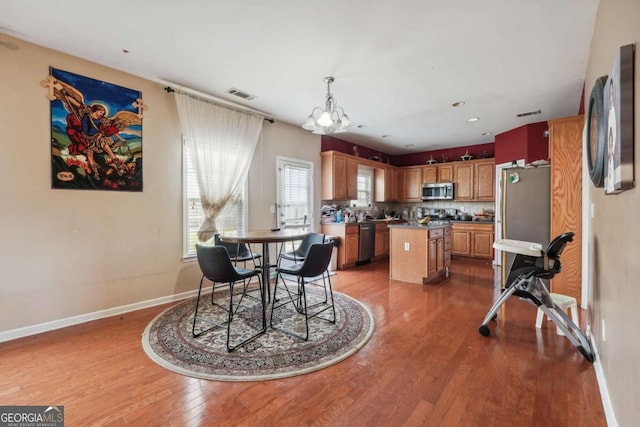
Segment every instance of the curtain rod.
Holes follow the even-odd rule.
[[[192,94],[185,90],[179,89],[175,89],[170,86],[166,86],[164,89],[167,93],[178,92],[194,98],[198,99],[226,108],[244,113],[250,113],[258,115],[262,117],[266,121],[273,124],[275,120],[264,115],[264,113],[254,110],[250,108],[238,105],[227,104],[226,102],[222,102],[215,99],[211,96],[206,94],[200,95]]]

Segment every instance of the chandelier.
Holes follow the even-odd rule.
[[[327,94],[325,100],[325,108],[315,107],[305,122],[302,126],[304,129],[309,130],[316,134],[322,135],[345,132],[348,127],[352,124],[350,119],[341,107],[337,105],[337,101],[330,92],[330,85],[334,82],[335,78],[330,76],[323,79],[327,86]],[[316,112],[320,113],[316,118]]]

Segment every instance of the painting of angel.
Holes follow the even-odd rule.
[[[57,69],[51,67],[49,78],[41,84],[49,89],[49,96],[51,106],[52,187],[58,189],[88,189],[118,191],[142,191],[142,101],[140,92]]]

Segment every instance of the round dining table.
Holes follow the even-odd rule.
[[[220,235],[220,239],[224,242],[228,243],[247,244],[262,244],[262,252],[261,275],[263,284],[262,291],[262,301],[264,307],[270,299],[270,269],[278,264],[271,265],[269,253],[269,244],[301,240],[310,232],[306,230],[296,229],[288,229],[268,230],[257,230],[224,232]],[[267,321],[263,318],[263,324]]]

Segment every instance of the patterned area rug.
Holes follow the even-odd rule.
[[[374,327],[373,317],[367,308],[355,299],[335,291],[336,324],[315,318],[309,320],[309,340],[305,341],[269,327],[266,333],[230,354],[225,348],[226,326],[215,329],[196,338],[192,338],[192,325],[195,306],[195,298],[184,301],[166,310],[155,318],[146,328],[142,337],[142,345],[147,354],[153,361],[170,370],[188,376],[205,379],[227,381],[252,381],[276,379],[303,374],[324,368],[347,358],[363,347],[372,335]],[[259,301],[245,298],[243,306],[234,319],[232,327],[232,345],[261,327],[262,313]],[[304,335],[304,317],[296,312],[290,304],[276,311],[273,324]],[[211,304],[211,294],[202,295],[197,317],[223,324],[227,313]],[[324,300],[324,291],[307,292],[308,299],[317,302]],[[215,300],[224,304],[227,300],[226,290],[215,290]],[[208,322],[200,321],[196,323],[196,331],[212,327]],[[331,309],[320,316],[331,318]]]

